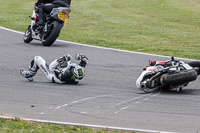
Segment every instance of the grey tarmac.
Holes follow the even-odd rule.
[[[57,41],[50,47],[45,47],[38,41],[33,41],[29,44],[23,43],[23,34],[12,32],[0,28],[0,80],[0,113],[1,115],[25,118],[53,121],[87,124],[107,126],[149,130],[188,133],[192,133],[200,132],[200,78],[190,84],[179,93],[175,91],[163,92],[157,92],[146,94],[136,88],[135,82],[144,67],[148,64],[148,60],[166,60],[170,57],[157,56],[120,51],[109,49],[104,49],[74,44],[69,42]],[[77,85],[63,85],[48,82],[40,70],[32,83],[22,77],[19,72],[20,69],[27,69],[34,56],[40,55],[49,63],[56,58],[63,55],[68,54],[74,55],[81,52],[88,56],[89,60],[89,64],[86,68],[86,75],[84,81]]]

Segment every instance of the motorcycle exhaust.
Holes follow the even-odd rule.
[[[147,84],[146,86],[147,82],[145,80],[143,83],[142,81],[140,85],[141,89],[143,89],[147,88]]]

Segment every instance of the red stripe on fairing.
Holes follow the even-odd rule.
[[[37,9],[37,8],[38,7],[34,6],[35,15],[33,17],[34,25],[36,23],[37,17],[36,13]]]
[[[156,66],[151,66],[153,67],[148,67],[147,66],[146,71],[150,71],[153,72],[153,71],[155,67]]]
[[[165,62],[158,62],[160,61],[156,62],[156,65],[165,65],[167,63]]]
[[[34,24],[36,23],[37,16],[35,14],[33,18]]]

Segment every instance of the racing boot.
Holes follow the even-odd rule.
[[[42,29],[42,25],[41,25],[37,23],[33,25],[33,30],[37,33],[38,32]]]
[[[20,72],[21,75],[26,78],[30,81],[33,81],[34,79],[34,75],[38,72],[35,72],[30,69],[28,70],[30,71],[26,71],[21,69]]]
[[[29,67],[29,71],[26,71],[21,69],[20,71],[21,75],[29,80],[29,81],[33,81],[34,80],[34,76],[37,72],[39,68],[34,61],[34,58],[31,62],[31,66]]]
[[[33,25],[33,30],[37,33],[41,31],[42,30],[43,20],[44,19],[40,20],[36,23]]]

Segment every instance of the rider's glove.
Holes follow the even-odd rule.
[[[86,63],[87,65],[88,61],[88,58],[84,55],[81,53],[77,53],[75,56],[76,61],[77,60],[80,60]]]
[[[63,60],[67,62],[71,60],[72,58],[72,56],[68,54],[64,56],[63,55]]]
[[[71,55],[68,54],[64,56],[59,58],[59,59],[56,60],[60,63],[58,64],[62,64],[71,60],[72,56],[71,58]]]

